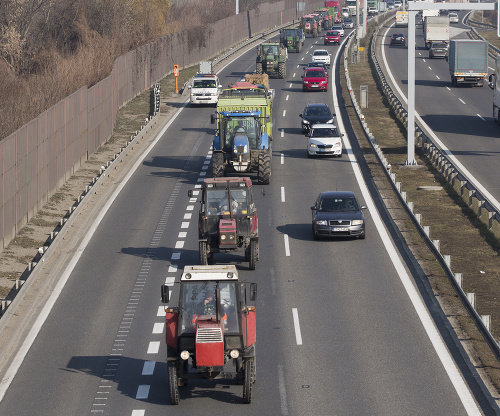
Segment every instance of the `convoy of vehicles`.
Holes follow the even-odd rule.
[[[272,110],[273,102],[273,93],[262,85],[256,85],[244,81],[235,83],[231,88],[222,90],[217,106],[216,113],[211,119],[212,123],[217,123],[216,132],[213,143],[212,168],[212,177],[219,177],[231,173],[256,173],[258,182],[262,184],[269,184],[271,176]]]
[[[199,254],[200,264],[206,265],[214,261],[213,257],[215,253],[237,251],[244,250],[245,259],[249,262],[249,269],[254,270],[259,257],[259,242],[257,212],[253,196],[251,179],[247,177],[233,177],[227,178],[216,177],[204,179],[201,189],[201,201],[199,215]],[[193,197],[193,191],[189,191],[189,196]]]
[[[488,76],[488,42],[480,40],[463,39],[451,40],[449,52],[449,68],[452,84],[456,86],[463,85],[478,86],[482,87],[484,83],[484,79]]]
[[[266,42],[257,46],[256,69],[256,74],[261,74],[276,75],[280,78],[285,78],[286,74],[286,55],[287,51],[286,47],[283,47],[280,42],[276,41],[277,42]]]
[[[430,46],[431,42],[437,41],[449,43],[450,39],[450,24],[448,16],[427,16],[424,21],[424,39],[427,50]]]
[[[207,265],[203,266],[185,266],[179,284],[179,297],[176,306],[165,306],[165,330],[167,350],[167,363],[170,403],[177,406],[180,402],[180,387],[185,386],[191,379],[233,379],[243,386],[243,402],[249,404],[252,400],[253,385],[256,381],[256,309],[254,305],[257,291],[257,284],[240,281],[236,267],[232,265]],[[168,285],[161,285],[161,299],[165,305],[170,303],[170,294]]]
[[[327,30],[331,29],[332,26],[334,22],[333,21],[333,16],[330,15],[329,10],[328,8],[318,8],[320,9],[316,9],[314,13],[319,15],[321,18],[321,25],[322,29]]]

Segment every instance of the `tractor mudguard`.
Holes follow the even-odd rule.
[[[216,150],[222,150],[220,146],[220,137],[218,136],[214,136],[213,145],[213,149]]]
[[[263,133],[261,137],[261,141],[260,144],[259,149],[269,149],[270,147],[270,141],[269,136],[267,133]]]

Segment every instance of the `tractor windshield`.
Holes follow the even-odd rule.
[[[225,332],[239,332],[239,325],[237,313],[236,282],[197,281],[190,283],[184,282],[182,285],[182,293],[180,311],[181,333],[185,334],[194,333],[196,328],[196,322],[200,319],[211,319],[216,320],[216,315],[217,305],[220,305],[220,316],[223,323]],[[217,299],[217,288],[219,289],[220,297]]]
[[[207,215],[229,215],[231,210],[233,215],[246,215],[248,212],[247,193],[247,189],[230,189],[230,199],[228,189],[208,189],[206,197],[207,211]],[[229,204],[229,199],[231,200],[231,204]]]
[[[295,35],[295,30],[291,29],[286,29],[285,33],[286,37],[294,37]]]
[[[265,54],[268,55],[278,55],[278,45],[265,45],[264,48]]]
[[[246,117],[228,117],[226,121],[224,138],[225,148],[227,150],[232,150],[233,140],[236,135],[240,135],[247,136],[249,141],[249,145],[251,149],[257,149],[257,139],[259,132],[259,125],[257,120],[251,116]]]

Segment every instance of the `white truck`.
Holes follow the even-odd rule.
[[[449,55],[449,68],[452,84],[456,86],[461,85],[483,86],[484,80],[488,74],[488,42],[480,40],[462,39],[451,40]]]
[[[448,16],[426,16],[424,22],[424,36],[425,44],[428,50],[433,41],[445,42],[445,43],[449,44],[450,39],[449,28],[450,30],[450,25]]]
[[[217,76],[212,69],[212,63],[208,61],[203,61],[199,63],[199,70],[193,79],[192,84],[188,87],[190,90],[190,106],[208,104],[216,105],[221,91],[222,87]]]

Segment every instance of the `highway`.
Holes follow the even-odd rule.
[[[443,59],[429,59],[427,50],[424,45],[422,29],[422,25],[416,25],[416,56],[415,69],[416,73],[415,106],[416,112],[435,134],[443,144],[496,200],[500,202],[500,187],[496,175],[500,168],[500,161],[498,157],[500,146],[497,139],[500,135],[500,128],[492,117],[493,93],[485,80],[484,87],[452,87],[447,61]],[[407,47],[389,46],[391,33],[402,33],[407,36],[407,28],[392,28],[385,33],[384,48],[385,59],[395,81],[406,98],[407,95]],[[466,31],[468,27],[461,23],[465,12],[459,12],[460,24],[450,26],[450,38],[467,38]],[[493,73],[494,60],[489,58],[490,73]]]
[[[171,406],[169,401],[160,284],[173,284],[173,300],[178,293],[177,283],[184,266],[198,262],[197,203],[188,199],[188,192],[210,173],[211,143],[215,128],[209,121],[213,108],[183,108],[125,185],[87,245],[0,404],[0,415],[184,415],[202,414],[241,415],[468,415],[481,414],[462,380],[463,376],[485,414],[493,414],[470,363],[462,360],[462,352],[436,302],[428,296],[420,271],[406,252],[397,253],[386,233],[394,235],[393,225],[388,220],[372,182],[358,182],[364,166],[353,159],[361,154],[355,143],[345,140],[346,149],[342,158],[308,159],[299,116],[307,102],[327,102],[333,110],[334,101],[332,83],[327,93],[302,93],[300,77],[311,50],[323,46],[321,39],[308,38],[301,54],[289,54],[286,79],[271,79],[271,87],[275,89],[273,159],[271,185],[256,185],[254,190],[260,225],[260,260],[255,271],[250,271],[241,254],[215,256],[217,262],[237,264],[241,279],[258,283],[257,314],[257,377],[252,404],[242,405],[242,387],[233,382],[190,381],[181,391],[181,405]],[[312,240],[310,207],[321,190],[352,190],[366,206],[367,240]],[[219,73],[224,86],[255,70],[255,49],[250,50]],[[437,332],[447,340],[447,347],[463,373],[459,373]],[[435,322],[430,322],[424,304],[430,308]],[[333,58],[339,46],[328,46]]]

